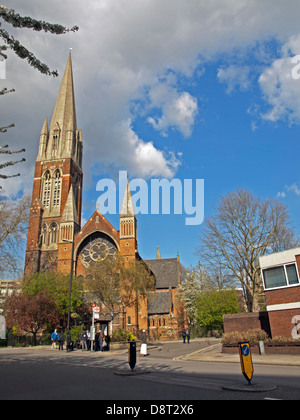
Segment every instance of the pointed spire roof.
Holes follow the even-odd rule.
[[[73,79],[72,65],[71,52],[70,52],[62,81],[56,103],[51,122],[50,126],[50,130],[53,130],[57,122],[63,135],[71,127],[75,131],[77,127],[76,119],[75,102]]]
[[[48,121],[46,116],[41,132],[41,135],[48,135]]]
[[[124,195],[122,206],[121,210],[120,217],[130,217],[134,216],[135,218],[135,212],[132,198],[129,183],[128,179]]]
[[[156,259],[161,259],[161,255],[160,250],[158,245],[157,248]]]

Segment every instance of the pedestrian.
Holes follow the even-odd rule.
[[[100,334],[98,331],[95,335],[95,349],[96,353],[98,351],[100,351],[100,347],[99,338]]]
[[[145,330],[145,329],[142,330],[141,339],[141,343],[140,356],[147,356],[147,334]]]
[[[87,350],[87,334],[85,330],[83,330],[80,336],[81,344],[82,351]]]
[[[87,349],[90,350],[91,348],[91,341],[90,337],[91,337],[90,331],[86,330],[87,338]]]
[[[105,336],[103,331],[101,330],[100,329],[99,336],[99,348],[100,352],[103,352],[103,344],[105,340]]]
[[[56,347],[56,341],[58,340],[59,336],[57,333],[57,329],[55,329],[53,333],[51,335],[51,343],[52,341],[51,349],[54,349],[55,351]]]
[[[184,330],[182,332],[183,342],[185,345],[186,339],[186,331]]]
[[[190,332],[188,328],[187,328],[185,332],[187,340],[188,345],[190,341]]]
[[[60,334],[58,339],[59,345],[59,350],[63,350],[64,340],[65,340],[63,332],[60,333],[62,334]]]

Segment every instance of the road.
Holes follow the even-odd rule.
[[[174,360],[178,356],[212,344],[204,341],[198,343],[191,343],[190,347],[175,343],[165,344],[152,349],[149,356],[143,358],[138,355],[136,367],[132,376],[127,359],[127,354],[96,353],[77,351],[70,353],[40,349],[0,349],[0,400],[99,400],[104,401],[103,411],[112,405],[107,401],[132,401],[134,405],[141,401],[161,401],[170,404],[184,404],[177,409],[183,409],[187,402],[194,404],[194,410],[198,409],[197,401],[206,400],[258,400],[271,399],[300,400],[300,367],[256,365],[253,384],[276,385],[277,389],[273,391],[258,393],[227,391],[222,388],[227,385],[245,383],[238,363],[226,363]]]

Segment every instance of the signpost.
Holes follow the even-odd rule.
[[[95,332],[94,321],[95,319],[99,319],[100,308],[93,304],[93,310],[92,321],[92,325],[90,330],[91,348],[91,352],[93,349],[93,343],[95,340]]]
[[[251,385],[251,382],[253,375],[254,370],[252,360],[250,348],[250,344],[247,342],[241,342],[243,343],[239,343],[239,349],[241,365],[243,375],[244,375],[247,380],[249,385]]]

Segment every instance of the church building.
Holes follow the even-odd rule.
[[[125,191],[120,216],[119,229],[114,227],[97,209],[85,225],[81,226],[83,176],[82,165],[84,143],[81,130],[77,128],[72,66],[71,54],[70,53],[50,124],[49,126],[46,118],[42,127],[33,183],[32,202],[30,212],[25,264],[25,277],[37,272],[52,271],[68,273],[72,270],[74,276],[85,278],[90,264],[101,261],[117,252],[126,261],[139,259],[137,220],[128,181]],[[155,291],[151,299],[142,303],[137,311],[130,307],[113,319],[100,302],[96,302],[101,308],[97,328],[104,330],[111,327],[115,329],[123,328],[133,331],[147,330],[151,338],[169,339],[177,338],[183,327],[183,312],[176,296],[178,287],[181,282],[181,271],[179,257],[162,259],[158,248],[156,259],[143,261],[148,265],[155,280]]]

